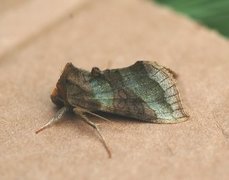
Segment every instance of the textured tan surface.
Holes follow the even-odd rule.
[[[228,81],[229,73],[229,42],[218,35],[168,10],[147,2],[122,0],[108,1],[101,0],[92,3],[77,13],[77,11],[65,21],[26,44],[12,54],[0,59],[0,167],[0,179],[159,179],[229,179],[229,153],[229,85]],[[92,66],[107,67],[122,67],[133,63],[139,59],[154,60],[169,67],[179,74],[178,84],[185,107],[191,117],[189,121],[183,123],[171,125],[151,124],[136,122],[115,116],[109,116],[111,123],[92,118],[96,122],[100,124],[101,130],[113,152],[113,159],[107,159],[107,155],[103,147],[93,131],[76,117],[69,115],[62,122],[38,135],[34,135],[34,131],[50,119],[56,111],[54,106],[49,99],[49,95],[57,80],[63,67],[67,61],[72,61],[75,65],[89,70]]]
[[[16,6],[20,6],[22,5],[27,1],[29,0],[0,0],[0,13],[4,13],[2,12],[10,10],[12,9],[16,7]]]
[[[47,29],[53,26],[64,18],[66,14],[70,14],[70,12],[77,8],[81,7],[81,4],[86,2],[86,0],[68,0],[64,4],[62,0],[49,0],[47,4],[46,0],[32,0],[34,1],[29,1],[22,3],[18,2],[16,7],[16,2],[17,1],[12,1],[12,9],[7,10],[7,6],[4,8],[8,11],[1,13],[0,20],[0,58],[10,51],[12,51],[15,47],[19,46],[23,43],[27,42],[41,33]],[[13,2],[15,3],[15,6],[13,6]],[[10,6],[10,3],[7,5]],[[52,5],[55,4],[55,6]]]

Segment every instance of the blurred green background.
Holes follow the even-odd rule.
[[[176,10],[177,11],[182,13],[186,15],[203,24],[208,27],[216,30],[224,36],[229,38],[229,0],[154,0],[157,2],[161,4],[166,5]]]

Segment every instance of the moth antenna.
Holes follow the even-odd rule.
[[[59,109],[53,118],[43,126],[35,132],[37,134],[50,126],[59,121],[67,110],[68,110],[67,107],[61,107],[63,108]]]
[[[100,131],[96,124],[90,121],[83,113],[84,112],[88,112],[86,111],[81,111],[80,109],[76,108],[73,109],[76,114],[78,114],[81,118],[82,116],[82,120],[86,123],[94,128],[98,134],[100,138],[100,139],[102,142],[108,154],[109,159],[110,158],[112,157],[111,152],[105,140],[105,139],[100,132]],[[93,114],[94,116],[94,113]]]

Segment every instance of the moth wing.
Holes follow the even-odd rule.
[[[150,62],[146,61],[138,61],[133,65],[128,68],[121,69],[120,73],[122,77],[122,81],[125,85],[125,87],[130,89],[134,92],[136,96],[140,97],[155,113],[156,118],[157,119],[153,118],[148,121],[159,123],[176,123],[187,120],[188,115],[184,112],[179,93],[178,88],[177,90],[175,79],[173,78],[174,74],[166,68],[155,63]]]
[[[98,73],[94,73],[96,76],[89,83],[92,95],[84,98],[79,94],[78,98],[76,103],[83,105],[89,109],[87,110],[96,110],[118,114],[150,122],[161,123],[175,123],[183,121],[187,119],[188,115],[184,112],[174,78],[171,70],[157,64],[145,61],[138,61],[133,65],[125,68],[102,71]]]
[[[121,81],[113,81],[110,79],[100,79],[100,81],[95,81],[91,82],[92,90],[93,88],[93,93],[94,95],[93,100],[99,102],[101,106],[97,109],[100,111],[112,113],[121,115],[138,119],[143,120],[152,119],[156,119],[156,117],[153,110],[144,103],[141,98],[137,97],[133,92],[124,86],[120,86]],[[117,79],[117,76],[113,76],[116,77]]]

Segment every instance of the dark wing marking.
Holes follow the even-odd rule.
[[[91,86],[93,90],[94,97],[92,97],[101,103],[100,108],[99,110],[113,113],[131,117],[136,118],[142,120],[151,119],[155,119],[156,117],[154,112],[142,99],[135,95],[133,91],[126,87],[125,86],[122,81],[122,77],[119,72],[119,70],[107,70],[103,72],[103,76],[100,77],[100,79],[97,78],[92,81],[91,82]]]

